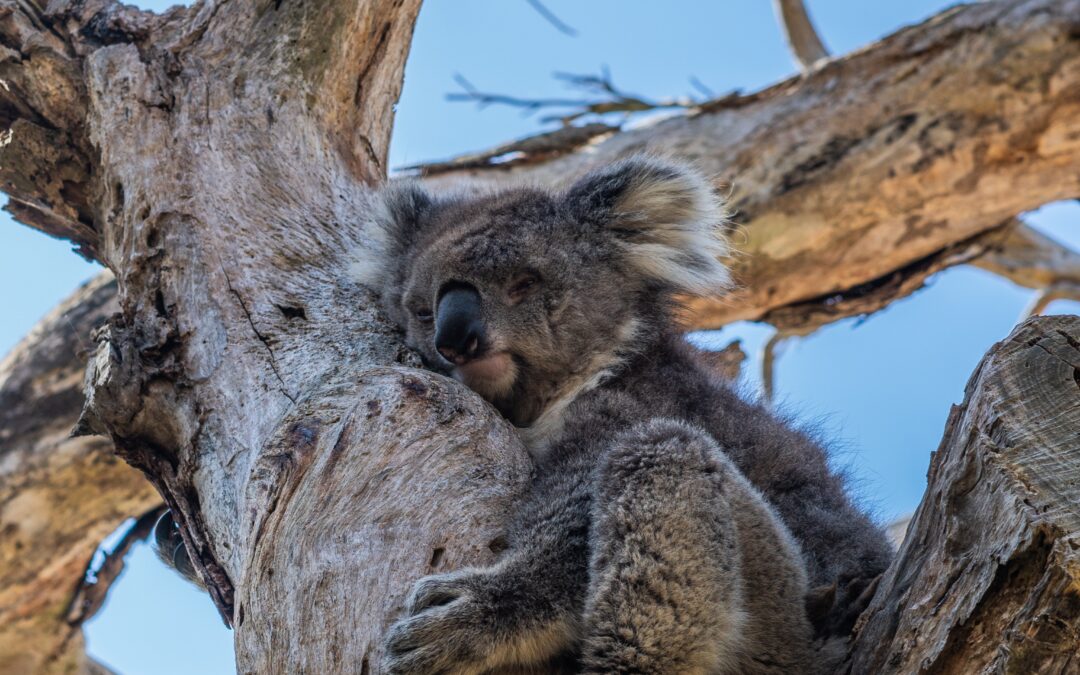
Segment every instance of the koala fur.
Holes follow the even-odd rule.
[[[854,506],[820,445],[758,404],[746,401],[705,367],[676,326],[674,295],[715,293],[729,282],[719,258],[726,250],[717,232],[725,214],[708,181],[688,167],[639,156],[590,173],[561,192],[519,187],[480,196],[436,196],[411,183],[389,185],[378,196],[367,249],[358,255],[355,273],[374,290],[426,363],[453,376],[483,396],[516,426],[537,463],[530,494],[511,520],[508,549],[494,566],[431,576],[418,581],[403,617],[388,633],[385,669],[392,673],[576,672],[599,673],[810,673],[828,670],[827,656],[812,649],[813,637],[845,636],[892,551],[882,531]]]

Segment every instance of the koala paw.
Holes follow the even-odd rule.
[[[384,670],[391,675],[417,675],[435,673],[473,673],[483,671],[485,663],[496,649],[496,594],[490,579],[482,572],[466,571],[426,577],[416,584],[406,604],[406,616],[391,627],[385,640]]]

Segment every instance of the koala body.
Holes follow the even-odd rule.
[[[674,295],[714,293],[727,283],[723,241],[716,233],[724,214],[707,181],[687,167],[636,157],[589,174],[562,192],[517,188],[482,196],[434,196],[411,184],[388,186],[378,198],[371,245],[356,267],[360,280],[379,291],[385,307],[427,363],[456,377],[492,403],[519,431],[537,463],[533,486],[510,524],[508,549],[496,565],[429,577],[417,583],[404,617],[388,634],[386,670],[393,673],[576,672],[602,673],[825,673],[828,658],[812,649],[812,638],[847,633],[864,593],[889,562],[891,551],[882,531],[853,505],[821,446],[759,405],[746,401],[702,364],[673,321]]]

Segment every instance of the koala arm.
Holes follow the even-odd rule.
[[[425,577],[417,583],[407,603],[405,616],[392,627],[386,638],[385,671],[393,674],[452,673],[461,675],[515,667],[545,666],[545,672],[552,669],[552,660],[572,651],[580,633],[580,619],[587,583],[589,515],[588,466],[573,465],[546,472],[537,482],[510,532],[510,547],[496,565]]]

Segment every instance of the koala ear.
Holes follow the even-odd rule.
[[[690,167],[648,157],[633,157],[593,172],[582,178],[569,189],[565,197],[578,221],[606,227],[622,242],[630,262],[649,278],[670,285],[674,291],[698,295],[713,295],[729,287],[730,275],[719,259],[729,251],[720,229],[726,217],[723,203],[705,177]]]
[[[376,291],[381,291],[403,275],[404,254],[415,244],[434,205],[434,198],[415,181],[403,181],[388,184],[372,194],[365,220],[362,225],[362,241],[354,256],[350,268],[351,275],[360,283]]]

